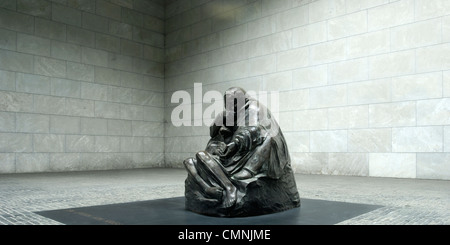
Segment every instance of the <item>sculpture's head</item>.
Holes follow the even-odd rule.
[[[244,107],[250,98],[245,90],[239,87],[233,87],[226,90],[224,96],[224,100],[225,110],[228,112],[232,112],[236,113],[240,108]]]

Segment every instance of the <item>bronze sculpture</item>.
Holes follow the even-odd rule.
[[[185,185],[186,208],[197,213],[214,216],[228,217],[251,216],[278,212],[300,206],[300,199],[290,163],[290,158],[286,142],[280,128],[268,109],[246,93],[243,89],[235,87],[228,89],[225,93],[225,110],[216,117],[215,121],[210,128],[210,139],[205,150],[197,153],[195,158],[189,158],[184,161],[188,174]]]

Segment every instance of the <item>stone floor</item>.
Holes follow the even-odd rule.
[[[85,172],[32,174],[0,175],[0,224],[26,225],[30,224],[51,225],[60,223],[33,213],[39,211],[138,201],[184,196],[184,181],[187,173],[182,169],[136,169],[132,170]],[[382,205],[383,207],[340,223],[342,225],[371,225],[375,224],[392,225],[450,225],[450,181],[403,179],[336,176],[306,175],[296,175],[297,184],[301,197],[305,198],[368,204]]]

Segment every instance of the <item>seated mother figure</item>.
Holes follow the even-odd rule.
[[[217,116],[210,129],[211,138],[205,150],[197,153],[195,158],[188,158],[183,162],[189,174],[186,180],[186,207],[193,211],[209,215],[222,216],[245,216],[272,212],[265,209],[278,211],[299,206],[300,200],[290,164],[290,158],[286,142],[279,126],[266,107],[248,95],[243,89],[235,87],[228,89],[225,93],[225,110]],[[254,191],[250,189],[265,186],[268,182],[275,189],[273,191],[261,190]],[[252,210],[248,213],[246,202],[251,202],[251,206],[257,209],[260,204],[262,210]],[[279,193],[280,197],[273,197],[274,193]],[[282,181],[281,185],[276,183],[277,179]],[[286,207],[278,207],[283,204]]]

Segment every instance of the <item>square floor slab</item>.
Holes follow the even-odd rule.
[[[382,206],[309,199],[301,199],[301,207],[283,212],[272,214],[259,216],[239,218],[220,218],[201,215],[185,210],[185,197],[177,197],[173,198],[144,201],[77,208],[35,212],[40,215],[68,225],[332,225],[374,210]]]

